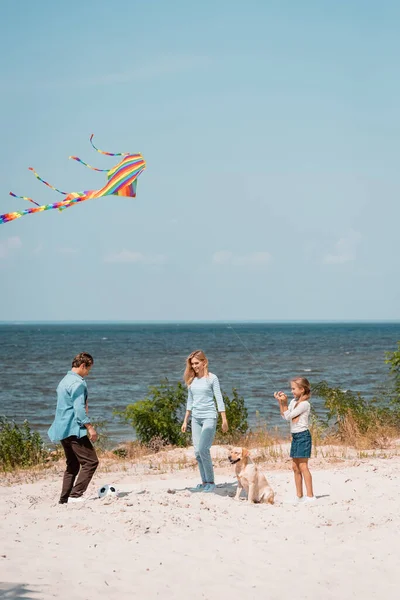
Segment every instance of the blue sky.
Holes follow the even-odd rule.
[[[345,0],[229,1],[121,1],[113,11],[111,2],[102,0],[15,2],[4,0],[0,27],[1,69],[1,213],[28,208],[27,202],[9,197],[9,190],[46,204],[62,198],[38,182],[27,169],[30,165],[55,186],[70,192],[103,187],[103,174],[92,172],[67,158],[71,153],[100,168],[112,167],[116,160],[93,152],[88,140],[92,132],[99,147],[112,152],[143,152],[148,170],[139,178],[137,199],[108,197],[84,203],[63,212],[51,211],[0,225],[0,320],[399,320],[400,293],[398,231],[400,221],[399,120],[400,93],[398,29],[400,6],[396,1]]]

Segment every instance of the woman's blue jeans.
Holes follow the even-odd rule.
[[[211,458],[210,449],[213,443],[216,431],[217,422],[217,418],[197,418],[192,416],[192,420],[191,424],[192,430],[192,438],[196,460],[197,460],[202,482],[203,483],[214,483],[214,472]]]

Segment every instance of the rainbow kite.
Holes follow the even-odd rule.
[[[93,145],[93,133],[90,138],[90,142],[93,148],[98,152],[104,155],[111,156],[123,156],[122,160],[114,167],[110,170],[104,169],[98,169],[89,165],[77,157],[74,156],[68,157],[79,162],[88,168],[97,171],[107,173],[107,182],[105,186],[99,190],[93,190],[81,192],[75,192],[69,193],[61,191],[42,179],[31,167],[29,168],[40,181],[52,189],[65,196],[63,201],[41,206],[31,198],[23,196],[17,196],[10,191],[11,196],[29,201],[37,206],[17,212],[13,212],[0,215],[0,224],[8,222],[26,215],[53,209],[63,210],[73,205],[83,201],[109,195],[114,195],[128,197],[136,197],[136,193],[137,179],[146,167],[146,163],[141,154],[117,153],[111,153],[102,151]]]

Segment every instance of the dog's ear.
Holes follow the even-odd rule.
[[[244,448],[242,448],[242,458],[246,458],[249,457],[249,453],[250,454],[248,449]]]

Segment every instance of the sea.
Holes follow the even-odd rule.
[[[388,367],[385,363],[385,353],[396,350],[400,335],[400,323],[233,323],[12,323],[0,324],[0,365],[1,371],[0,414],[21,423],[26,420],[48,441],[46,432],[54,417],[57,385],[70,367],[72,358],[81,351],[89,352],[94,358],[94,366],[88,378],[90,411],[94,421],[104,421],[112,444],[135,439],[133,428],[112,413],[146,397],[149,386],[156,385],[166,378],[172,382],[182,381],[186,356],[195,349],[202,349],[208,357],[210,371],[218,375],[223,391],[230,395],[233,387],[243,396],[248,410],[250,427],[263,420],[271,427],[285,428],[286,424],[281,420],[273,392],[277,390],[289,391],[289,379],[294,376],[306,376],[313,384],[325,379],[329,385],[359,392],[369,398],[381,390],[388,377]],[[324,414],[322,401],[315,397],[314,404],[318,414]]]

